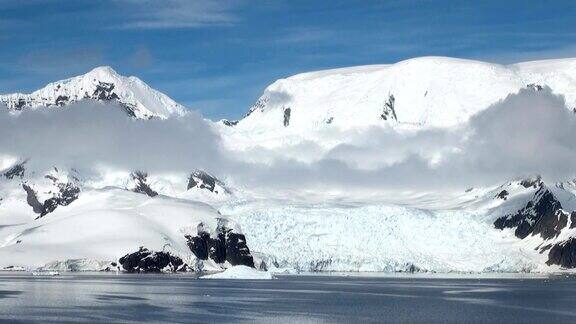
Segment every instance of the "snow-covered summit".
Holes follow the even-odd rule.
[[[41,89],[29,94],[16,93],[4,95],[0,95],[0,103],[5,105],[11,110],[34,109],[45,107],[57,107],[85,99],[91,99],[103,101],[117,101],[129,116],[144,119],[155,117],[166,118],[176,115],[182,115],[186,113],[186,109],[167,96],[153,89],[137,77],[132,76],[128,77],[122,76],[108,66],[100,66],[83,75],[51,83]]]
[[[555,93],[565,95],[569,108],[576,105],[576,59],[551,60],[504,65],[468,60],[443,57],[420,57],[388,65],[373,65],[343,68],[304,73],[278,80],[266,88],[263,94],[250,109],[247,115],[234,126],[237,130],[256,133],[275,132],[290,133],[290,128],[295,133],[338,126],[345,129],[368,126],[385,125],[412,127],[451,127],[464,123],[473,115],[523,88],[549,86]]]

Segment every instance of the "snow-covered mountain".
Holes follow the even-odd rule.
[[[576,266],[576,183],[571,178],[555,184],[538,176],[499,180],[494,184],[456,191],[396,190],[383,179],[382,187],[368,187],[364,196],[355,195],[352,188],[306,187],[300,172],[318,182],[346,176],[335,169],[316,177],[325,168],[346,163],[349,172],[371,170],[354,162],[380,158],[384,165],[402,162],[402,152],[370,150],[380,145],[379,138],[356,136],[366,129],[386,129],[369,136],[393,136],[389,146],[413,145],[421,153],[420,146],[431,145],[430,151],[420,154],[425,168],[439,161],[434,140],[401,142],[403,136],[425,131],[450,130],[459,135],[466,123],[495,103],[519,92],[539,95],[548,91],[564,95],[570,112],[576,105],[576,59],[521,63],[507,66],[459,59],[424,57],[390,65],[364,66],[306,73],[273,82],[243,120],[214,123],[200,120],[194,127],[204,127],[215,134],[176,132],[178,143],[199,142],[174,172],[166,162],[140,165],[163,165],[155,171],[126,167],[121,171],[102,163],[96,171],[83,164],[90,158],[76,158],[77,169],[55,166],[47,171],[44,156],[14,156],[14,150],[0,154],[0,267],[44,266],[61,269],[100,269],[121,265],[127,271],[149,271],[195,269],[221,269],[238,263],[259,268],[277,267],[311,271],[441,271],[446,272],[555,271]],[[52,84],[30,95],[14,94],[0,97],[10,111],[60,106],[85,99],[118,102],[130,116],[145,119],[183,115],[184,108],[133,77],[123,78],[108,68],[98,68],[85,75]],[[160,151],[152,136],[146,136],[142,155],[138,150],[134,161],[161,154],[180,158],[188,147]],[[212,174],[194,168],[189,159],[194,155],[223,159],[214,165],[225,174]],[[332,148],[351,140],[372,142],[369,146],[357,145],[342,155],[325,155]],[[261,179],[245,184],[239,180],[258,177],[261,171],[279,185],[260,190],[255,187]],[[285,157],[308,162],[328,158],[331,162],[309,170]],[[294,176],[298,192],[282,191],[282,182]],[[177,129],[179,119],[150,120],[141,124],[150,125],[156,121]],[[222,139],[224,148],[204,151],[201,143],[217,147]],[[166,128],[158,122],[150,131],[165,133]],[[18,123],[18,116],[11,116],[10,124]],[[142,142],[142,135],[130,143]],[[91,154],[89,149],[78,154]]]
[[[214,208],[200,200],[218,199],[217,191],[225,186],[220,180],[201,171],[196,170],[180,181],[169,181],[170,177],[153,177],[164,182],[149,181],[148,173],[138,171],[128,174],[106,174],[107,178],[92,182],[79,171],[54,168],[46,172],[37,169],[33,160],[16,163],[0,172],[0,253],[1,257],[0,268],[15,269],[42,267],[63,270],[100,270],[121,267],[126,271],[135,272],[219,270],[233,265],[256,266],[255,262],[239,225],[220,214]],[[178,194],[187,198],[181,200]]]
[[[223,133],[230,133],[230,142],[237,144],[239,140],[249,138],[253,141],[244,145],[249,146],[255,143],[269,147],[275,147],[304,140],[328,141],[322,133],[338,130],[358,130],[372,126],[391,127],[397,130],[407,130],[427,128],[448,128],[464,124],[472,116],[523,88],[541,89],[545,86],[550,87],[554,93],[564,95],[568,107],[576,110],[576,59],[564,59],[530,62],[508,65],[495,64],[478,61],[441,57],[421,57],[386,65],[375,65],[351,67],[304,73],[277,80],[267,87],[262,95],[249,110],[245,117],[237,121],[222,120]]]
[[[26,109],[37,109],[47,107],[58,107],[86,99],[90,99],[102,101],[117,101],[129,116],[144,119],[148,119],[154,117],[167,118],[171,116],[186,114],[186,109],[167,96],[153,89],[137,77],[132,76],[126,77],[120,75],[109,66],[98,67],[83,75],[51,83],[40,89],[29,94],[16,93],[14,94],[0,95],[0,104],[4,104],[9,109],[15,111]]]

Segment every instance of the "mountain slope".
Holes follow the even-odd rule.
[[[536,90],[548,85],[557,94],[565,95],[569,107],[576,107],[576,59],[553,60],[504,65],[468,60],[440,57],[423,57],[402,61],[394,64],[351,67],[298,74],[272,83],[244,117],[233,127],[241,131],[257,133],[270,133],[274,132],[289,133],[309,132],[318,129],[338,127],[343,129],[390,124],[396,127],[450,127],[464,123],[473,115],[523,88],[530,87]]]
[[[156,117],[165,118],[175,115],[185,114],[186,109],[167,96],[151,88],[141,80],[136,77],[125,77],[120,75],[109,66],[98,67],[83,75],[51,83],[41,89],[29,94],[14,93],[14,94],[0,95],[0,103],[7,106],[9,110],[36,109],[46,107],[57,107],[85,99],[108,101],[112,100],[117,101],[129,116],[144,119]]]

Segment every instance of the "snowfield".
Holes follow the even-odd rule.
[[[0,216],[4,220],[4,224],[0,229],[0,269],[10,266],[35,267],[49,266],[48,268],[62,269],[64,263],[72,264],[71,269],[82,270],[94,270],[99,265],[118,260],[123,255],[136,251],[141,246],[157,251],[167,251],[194,265],[196,259],[186,244],[185,234],[196,235],[198,224],[203,223],[204,229],[213,235],[220,219],[225,219],[209,205],[162,196],[152,197],[119,189],[112,188],[83,192],[79,199],[68,206],[58,208],[53,212],[37,220],[32,215],[25,224],[20,216],[9,223],[11,207],[4,209]],[[204,264],[204,268],[216,270],[222,268],[208,260]],[[231,222],[226,223],[237,232],[241,230]]]

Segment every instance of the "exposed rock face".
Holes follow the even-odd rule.
[[[138,251],[133,253],[128,254],[120,258],[119,262],[124,270],[130,273],[151,273],[187,271],[189,269],[188,265],[184,263],[182,259],[167,252],[160,251],[160,252],[151,251],[141,246]]]
[[[254,111],[258,110],[263,111],[269,101],[269,98],[267,97],[262,97],[258,99],[254,104],[248,111],[245,115],[244,118],[245,118],[251,115]]]
[[[226,193],[230,192],[229,191],[224,184],[224,183],[215,177],[203,171],[199,170],[195,170],[190,176],[188,181],[187,190],[189,190],[193,188],[197,188],[204,189],[217,194],[222,192]]]
[[[283,123],[284,127],[285,127],[289,126],[290,122],[291,112],[291,108],[285,108],[284,111]]]
[[[233,265],[244,265],[254,267],[254,261],[246,242],[246,238],[243,234],[239,234],[228,231],[227,234],[225,243],[226,251],[226,261]]]
[[[84,99],[92,99],[102,101],[117,101],[129,117],[135,118],[137,117],[135,111],[135,106],[131,104],[127,103],[121,101],[118,95],[114,92],[115,84],[113,83],[98,81],[98,82],[92,95],[88,96],[88,94],[85,95]],[[151,118],[148,115],[147,118]]]
[[[3,174],[5,178],[9,179],[13,179],[17,177],[22,179],[24,176],[25,170],[24,166],[26,162],[26,161],[23,162],[15,165],[10,168],[6,171]]]
[[[147,182],[148,174],[144,172],[140,171],[137,171],[133,173],[132,172],[131,176],[135,183],[135,187],[131,190],[137,193],[140,193],[148,195],[150,197],[154,197],[158,195],[158,193],[152,189],[148,183]]]
[[[547,264],[550,265],[559,265],[565,268],[576,268],[576,238],[570,238],[570,239],[552,246],[549,252]]]
[[[217,263],[224,263],[226,260],[226,236],[223,232],[219,232],[215,238],[210,238],[208,241],[208,252],[209,258],[213,260]]]
[[[198,232],[196,236],[186,235],[187,244],[196,257],[201,260],[206,260],[211,259],[215,262],[220,264],[227,261],[232,265],[242,265],[254,267],[254,260],[246,243],[245,235],[241,234],[235,233],[230,229],[221,224],[217,229],[217,233],[215,237],[206,232],[201,223],[198,228]]]
[[[388,99],[385,103],[384,105],[382,114],[379,116],[384,120],[397,120],[397,116],[395,110],[395,97],[391,94]]]
[[[199,232],[197,236],[193,236],[187,235],[185,237],[187,240],[187,244],[190,249],[196,257],[202,260],[207,260],[209,256],[209,244],[211,239],[209,234],[206,232]]]
[[[520,182],[520,186],[521,185],[525,188],[537,188],[542,186],[543,184],[542,180],[540,176],[535,176],[537,177],[525,179]]]
[[[567,224],[568,214],[563,210],[560,203],[552,193],[544,187],[541,187],[535,194],[533,199],[523,208],[513,215],[508,215],[498,218],[494,224],[497,229],[511,228],[515,228],[515,235],[519,238],[523,239],[531,234],[534,235],[540,234],[541,237],[546,240],[557,236],[560,232]]]
[[[524,180],[519,183],[522,187],[529,189],[536,188],[533,198],[521,209],[514,214],[504,216],[497,219],[494,224],[496,228],[500,229],[509,228],[515,228],[515,234],[518,238],[523,239],[531,235],[538,235],[544,241],[535,249],[542,253],[548,251],[548,260],[545,264],[552,265],[559,265],[564,268],[576,268],[576,237],[565,238],[563,231],[568,230],[576,227],[576,212],[566,212],[560,202],[550,189],[544,184],[540,177],[536,178]],[[496,197],[507,196],[509,194],[503,194],[504,190]],[[562,232],[561,236],[563,241],[559,241],[559,236]],[[556,185],[561,189],[564,187]]]
[[[34,212],[34,213],[41,214],[41,216],[44,211],[44,204],[39,201],[37,197],[36,192],[29,186],[25,184],[21,185],[26,192],[27,196],[27,201],[28,205],[32,207]]]
[[[66,206],[68,205],[77,199],[80,193],[80,188],[74,184],[69,182],[67,183],[59,183],[56,185],[58,190],[53,197],[47,199],[43,202],[40,202],[34,189],[26,184],[21,185],[27,194],[27,202],[33,209],[33,211],[39,215],[37,219],[42,217],[54,211],[59,206]]]
[[[527,88],[531,89],[535,91],[540,91],[544,89],[545,88],[541,85],[533,83],[527,85]]]
[[[571,228],[576,228],[576,211],[573,211],[571,214],[570,218],[571,222],[570,228],[573,229]]]
[[[105,101],[114,100],[118,100],[119,98],[117,94],[113,91],[115,87],[114,83],[110,83],[99,81],[97,86],[92,95],[90,98],[100,100],[107,100]]]
[[[224,125],[232,127],[237,125],[240,122],[237,120],[232,120],[222,119],[221,121]]]
[[[510,193],[506,190],[503,190],[495,197],[503,200],[506,200],[509,194]]]

